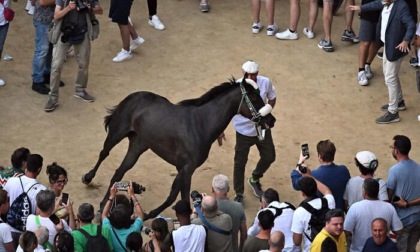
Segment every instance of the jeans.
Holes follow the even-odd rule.
[[[244,194],[244,181],[245,167],[248,160],[248,156],[251,146],[256,145],[260,155],[260,159],[257,164],[255,169],[253,170],[252,175],[255,180],[259,180],[270,166],[275,160],[275,150],[270,129],[267,129],[265,133],[265,139],[262,141],[259,140],[257,136],[251,137],[242,135],[236,132],[236,141],[234,163],[234,189],[237,194]]]
[[[416,250],[416,246],[419,241],[420,237],[420,221],[416,222],[403,228],[401,234],[398,234],[397,239],[397,246],[400,252],[415,252]]]
[[[33,70],[32,78],[34,83],[44,83],[44,75],[49,74],[51,70],[52,54],[52,50],[53,48],[48,39],[48,32],[49,24],[44,24],[36,21],[32,21],[35,27],[35,47],[33,60],[32,64]]]
[[[86,32],[84,41],[79,44],[73,45],[75,56],[78,66],[78,71],[77,75],[75,88],[75,92],[83,92],[87,86],[88,78],[88,73],[90,57],[91,46],[89,38],[87,32]],[[70,43],[63,43],[60,38],[53,48],[53,58],[51,72],[50,87],[50,91],[49,98],[53,101],[58,101],[59,93],[59,84],[61,77],[61,73],[63,65],[68,49],[71,45]]]
[[[387,60],[385,51],[384,49],[383,58],[383,70],[385,82],[386,86],[387,84],[389,94],[388,111],[393,114],[398,113],[398,103],[403,100],[403,95],[401,85],[399,78],[399,73],[402,61],[404,57],[402,57],[395,61],[391,62]]]
[[[5,42],[9,27],[9,23],[7,23],[7,24],[0,26],[0,60],[1,60],[3,48],[3,46]]]

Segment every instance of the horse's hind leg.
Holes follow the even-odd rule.
[[[118,132],[114,132],[114,127],[110,127],[108,130],[108,133],[102,149],[99,155],[99,158],[93,169],[89,171],[89,172],[82,176],[82,182],[85,184],[89,184],[95,176],[98,169],[101,164],[106,158],[109,154],[109,153],[112,149],[114,147],[123,139],[127,136],[129,130],[125,130],[121,128],[120,127]]]
[[[108,198],[109,194],[109,190],[112,185],[116,182],[121,181],[121,180],[124,176],[124,174],[134,166],[141,154],[145,152],[149,148],[143,143],[142,143],[137,134],[134,133],[129,135],[129,145],[127,153],[123,161],[119,167],[115,172],[110,182],[107,192],[102,201],[100,204],[100,209],[103,209]]]

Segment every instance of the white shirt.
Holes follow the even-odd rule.
[[[307,228],[309,228],[309,221],[311,218],[311,214],[307,210],[302,207],[298,207],[294,212],[292,224],[291,229],[292,232],[298,234],[302,234],[304,246],[302,251],[307,252],[310,250],[311,242],[306,236],[304,232],[309,236],[311,235],[311,230]],[[321,209],[322,205],[322,201],[319,197],[308,202],[310,205],[316,209]],[[328,194],[323,197],[326,198],[328,202],[328,207],[331,209],[335,208],[335,201],[333,195]]]
[[[238,114],[233,117],[233,122],[235,130],[239,133],[246,136],[257,136],[257,132],[255,128],[255,123],[253,122],[249,119]],[[269,78],[262,76],[257,76],[257,84],[259,88],[261,98],[263,99],[265,103],[269,100],[274,100],[276,97],[275,89],[272,84]]]
[[[28,193],[28,189],[33,185],[39,182],[35,179],[33,179],[24,175],[20,177],[15,177],[9,178],[3,189],[7,191],[10,198],[10,207],[14,201],[19,195],[23,193],[21,184],[19,178],[21,178],[24,190],[27,192],[29,199],[30,197],[31,205],[31,213],[35,213],[36,211],[36,195],[42,190],[46,190],[47,188],[41,184],[38,184],[32,187],[30,191]],[[21,231],[14,229],[12,226],[12,232],[19,232]]]
[[[362,201],[354,203],[350,208],[346,216],[344,223],[344,230],[352,233],[352,240],[350,250],[352,252],[362,251],[367,238],[372,237],[371,226],[371,222],[376,218],[382,218],[386,220],[388,225],[389,230],[397,231],[401,230],[403,226],[400,220],[394,207],[390,203],[379,200],[362,200]]]
[[[343,197],[343,199],[348,201],[348,205],[349,207],[356,202],[362,201],[363,199],[362,189],[365,178],[360,177],[362,176],[358,176],[350,179],[347,184],[346,187]],[[379,184],[379,192],[378,196],[379,200],[385,201],[389,199],[388,198],[386,183],[383,179],[377,179]]]
[[[381,14],[382,16],[381,25],[380,38],[383,43],[385,43],[385,38],[386,30],[389,19],[390,14],[393,7],[394,3],[392,3],[388,6],[384,6]]]
[[[9,243],[13,241],[11,233],[11,227],[6,223],[0,223],[0,252],[6,252],[6,250],[4,246],[5,243]]]
[[[172,232],[175,251],[185,251],[204,252],[206,237],[206,232],[203,226],[194,224],[182,226],[176,230]]]
[[[50,252],[50,250],[48,249],[44,249],[42,245],[38,245],[37,248],[35,248],[34,252]],[[16,251],[17,252],[23,252],[23,250],[20,245],[19,245]]]
[[[57,231],[52,221],[48,218],[39,216],[40,224],[42,226],[46,227],[49,231],[49,242],[54,245],[54,238],[57,233]],[[38,227],[35,220],[35,215],[32,214],[28,216],[26,224],[26,230],[33,231],[35,231]],[[64,230],[68,231],[70,234],[73,230],[70,228],[65,220],[61,219],[62,223],[63,221]]]
[[[284,247],[282,251],[285,252],[299,252],[300,248],[294,246],[293,237],[293,233],[291,232],[291,228],[293,217],[294,212],[291,208],[287,208],[282,210],[282,214],[274,219],[274,226],[271,230],[271,235],[276,231],[280,231],[284,234],[285,238],[285,242]],[[258,216],[260,210],[255,217],[253,225],[248,229],[248,236],[256,236],[260,231]],[[268,207],[273,206],[277,208],[283,208],[289,206],[285,203],[279,203],[278,200],[270,203]]]

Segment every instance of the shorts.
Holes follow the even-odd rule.
[[[376,22],[372,22],[364,19],[360,19],[360,24],[359,37],[360,41],[369,42],[374,42],[376,38],[376,30],[377,24]]]
[[[123,25],[127,25],[128,23],[128,18],[130,15],[131,8],[133,0],[111,0],[109,15],[109,18],[113,19],[112,20],[112,22],[117,23]]]

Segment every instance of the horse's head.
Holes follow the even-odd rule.
[[[250,119],[256,123],[263,129],[272,128],[276,120],[274,116],[271,114],[272,108],[270,104],[265,104],[264,100],[260,96],[258,85],[252,80],[244,77],[239,84],[242,92],[242,97],[241,102],[238,109],[238,113]]]

